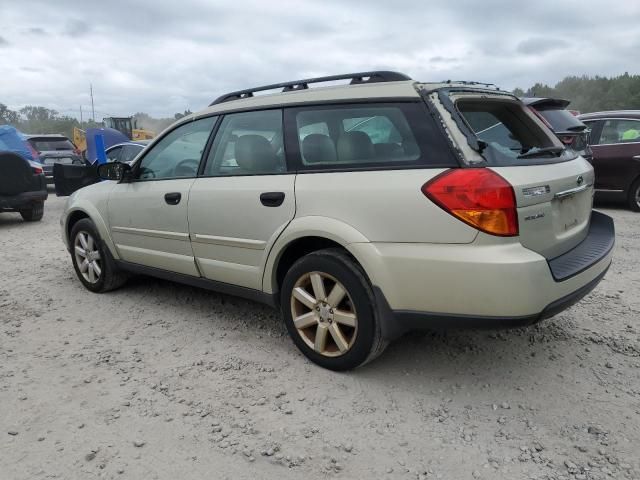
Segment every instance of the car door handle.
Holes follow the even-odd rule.
[[[280,206],[284,202],[285,196],[285,192],[265,192],[260,195],[260,200],[263,205],[269,207],[276,207]]]
[[[169,193],[165,194],[164,198],[166,203],[170,205],[178,205],[181,199],[181,193],[179,192],[171,192],[173,193]]]

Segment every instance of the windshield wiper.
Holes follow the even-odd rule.
[[[562,153],[565,149],[564,147],[555,146],[551,147],[545,147],[543,148],[533,147],[521,154],[516,158],[520,159],[529,158],[543,155],[548,154],[558,155]]]

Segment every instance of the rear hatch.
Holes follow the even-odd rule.
[[[51,167],[53,164],[58,163],[70,165],[73,164],[83,164],[82,160],[76,152],[75,146],[66,137],[31,137],[29,142],[35,150],[39,153],[40,161],[43,165]],[[46,169],[50,170],[51,168]]]
[[[439,110],[446,110],[455,125],[450,125],[464,136],[466,142],[458,142],[458,146],[469,166],[488,167],[508,181],[514,189],[518,213],[519,240],[524,246],[550,259],[557,257],[578,245],[587,236],[591,217],[594,173],[590,163],[562,143],[540,118],[515,97],[504,92],[476,91],[467,88],[459,90],[449,89],[439,92]]]

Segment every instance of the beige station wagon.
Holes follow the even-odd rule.
[[[131,164],[111,163],[100,166],[97,173],[104,181],[78,190],[69,197],[61,222],[62,233],[80,282],[92,292],[106,292],[122,285],[129,274],[146,274],[264,302],[279,309],[294,343],[313,362],[333,370],[352,369],[377,357],[389,341],[412,329],[440,327],[507,327],[527,325],[556,314],[576,302],[596,286],[610,266],[615,230],[610,217],[592,210],[594,175],[592,165],[561,143],[540,119],[511,94],[490,85],[467,82],[422,83],[396,72],[378,71],[301,80],[234,92],[218,98],[205,110],[177,121],[150,144]],[[73,166],[64,166],[66,173],[57,191],[72,190],[74,182],[88,182]]]

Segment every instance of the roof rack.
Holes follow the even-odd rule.
[[[281,88],[283,92],[302,90],[309,89],[309,84],[351,79],[350,85],[360,84],[386,82],[411,80],[410,77],[402,73],[391,71],[370,71],[366,72],[362,72],[320,77],[293,81],[257,87],[249,89],[236,91],[220,96],[209,105],[211,106],[229,101],[253,97],[255,92],[270,90]]]

